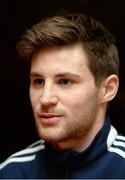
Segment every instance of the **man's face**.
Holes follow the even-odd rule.
[[[91,133],[91,130],[96,127],[99,119],[99,93],[99,88],[96,87],[95,83],[94,78],[88,67],[86,54],[80,45],[70,46],[59,48],[49,48],[44,50],[40,50],[34,54],[32,58],[30,75],[31,79],[30,88],[30,97],[35,119],[38,132],[40,137],[47,141],[52,141],[50,142],[56,143],[68,140],[74,141],[82,139],[89,133]]]

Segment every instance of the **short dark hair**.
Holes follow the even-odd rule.
[[[38,49],[47,48],[53,46],[57,47],[70,45],[77,44],[81,44],[85,50],[88,58],[88,65],[90,70],[93,74],[95,79],[96,84],[100,83],[100,81],[111,74],[115,74],[118,75],[119,71],[119,62],[118,51],[116,45],[116,40],[102,24],[96,20],[83,14],[77,13],[59,13],[51,17],[48,17],[43,19],[38,23],[32,26],[32,28],[27,30],[20,40],[17,45],[17,50],[20,57],[27,60],[31,60],[32,56]]]

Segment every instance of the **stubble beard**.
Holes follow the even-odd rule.
[[[36,123],[37,132],[38,132],[40,138],[44,139],[47,142],[51,142],[53,144],[70,144],[70,145],[74,143],[74,144],[81,140],[85,141],[84,140],[87,136],[88,133],[92,133],[90,132],[93,125],[93,118],[95,118],[95,114],[94,112],[91,118],[87,118],[87,116],[83,118],[83,115],[78,115],[80,116],[76,119],[80,122],[79,123],[74,119],[73,118],[70,122],[66,121],[69,123],[64,122],[63,127],[56,127],[55,130],[52,126],[53,129],[49,128],[48,129],[44,129],[40,124]]]

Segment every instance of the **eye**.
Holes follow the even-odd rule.
[[[68,86],[74,83],[70,80],[68,79],[60,79],[58,82],[59,84],[64,86]]]
[[[43,84],[43,80],[41,79],[35,79],[34,82],[36,84]]]
[[[36,88],[38,88],[44,85],[44,80],[42,79],[38,79],[40,78],[31,80],[31,84]]]

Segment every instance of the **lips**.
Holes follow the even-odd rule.
[[[48,125],[53,124],[60,120],[62,116],[63,115],[61,115],[54,113],[41,113],[43,114],[39,114],[39,117],[42,124],[44,124]]]
[[[42,115],[41,116],[45,118],[46,118],[59,117],[60,115],[52,113],[42,113]]]

